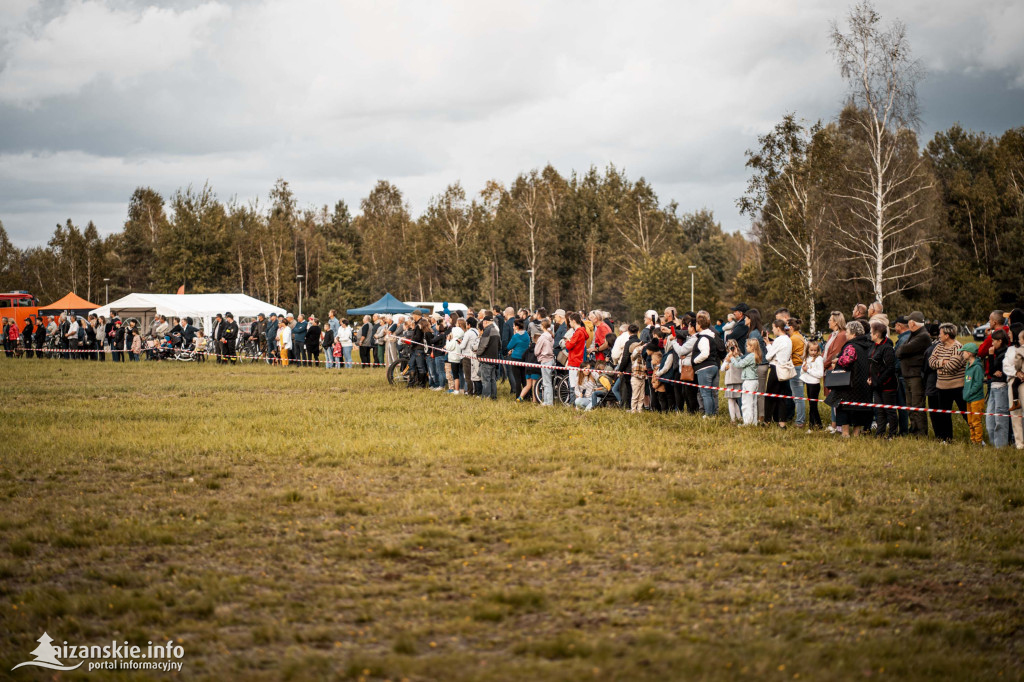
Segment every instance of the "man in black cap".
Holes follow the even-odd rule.
[[[749,334],[749,329],[746,319],[746,313],[749,309],[748,305],[741,302],[731,309],[734,315],[734,326],[727,336],[726,341],[731,340],[735,340],[741,350],[745,353],[746,341]]]
[[[211,336],[214,340],[215,347],[216,361],[219,365],[223,360],[223,352],[222,331],[224,324],[223,316],[219,313],[215,317],[213,323],[213,327]]]
[[[905,380],[907,405],[911,407],[925,407],[925,395],[922,369],[925,361],[925,355],[932,341],[931,337],[925,327],[923,314],[919,311],[914,311],[907,318],[907,323],[910,334],[907,340],[894,352],[900,363],[901,373]],[[928,432],[926,412],[913,411],[909,414],[910,432],[922,436],[927,436]]]
[[[894,324],[894,329],[898,336],[893,349],[899,349],[909,339],[910,335],[908,324],[908,319],[905,315],[897,318]],[[902,368],[899,358],[896,358],[895,363],[898,384],[897,387],[897,404],[900,406],[906,406],[906,381],[902,374]],[[909,432],[909,412],[906,410],[898,410],[899,435],[904,436]]]
[[[233,365],[236,361],[235,352],[236,341],[238,336],[238,326],[235,321],[231,312],[225,314],[225,320],[220,329],[220,341],[223,347],[223,354]]]

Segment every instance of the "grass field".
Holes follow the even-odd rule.
[[[1021,679],[1024,674],[1024,470],[1019,452],[910,440],[891,444],[765,429],[739,430],[719,421],[603,410],[590,414],[388,388],[382,372],[142,363],[131,365],[0,359],[2,434],[0,457],[0,679],[51,679],[52,671],[11,667],[27,659],[44,629],[56,640],[80,644],[176,640],[185,650],[182,679],[598,680],[735,679]],[[83,668],[60,679],[146,679],[146,674],[85,673]]]

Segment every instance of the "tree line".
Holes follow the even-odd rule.
[[[742,300],[763,310],[785,305],[815,326],[833,309],[849,310],[853,303],[879,299],[893,309],[920,309],[930,317],[965,321],[983,318],[990,308],[1024,306],[1024,126],[995,137],[954,126],[919,146],[916,89],[922,70],[911,58],[905,29],[898,21],[885,28],[869,3],[852,8],[846,32],[832,26],[833,54],[850,89],[848,102],[832,121],[809,123],[790,112],[748,152],[749,183],[737,204],[753,225],[747,234],[725,232],[710,210],[682,211],[674,201],[663,201],[644,177],[634,180],[615,165],[562,175],[550,165],[518,174],[510,183],[492,180],[475,196],[455,182],[430,199],[425,211],[415,217],[399,187],[380,179],[353,213],[345,202],[303,208],[286,180],[278,180],[264,200],[221,201],[210,186],[181,188],[166,198],[147,186],[133,192],[123,228],[102,238],[94,223],[58,225],[46,245],[17,250],[0,226],[0,289],[28,289],[46,303],[71,290],[97,303],[108,278],[111,298],[133,291],[242,292],[287,308],[296,308],[300,275],[305,310],[345,309],[363,304],[388,291],[404,300],[447,300],[476,305],[610,310],[619,319],[638,319],[647,308],[689,307],[691,278],[696,305],[724,317],[730,302]]]

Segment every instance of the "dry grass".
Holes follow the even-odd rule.
[[[48,361],[0,361],[3,436],[0,448],[0,671],[26,659],[44,628],[59,642],[178,639],[186,649],[183,677],[205,679],[603,679],[857,679],[870,675],[914,679],[1018,679],[1024,674],[1024,480],[1019,453],[911,440],[892,445],[773,430],[740,431],[720,422],[604,410],[590,414],[388,388],[381,372],[143,364],[124,366]],[[9,675],[28,680],[38,673],[22,668]],[[107,679],[98,671],[80,679]]]

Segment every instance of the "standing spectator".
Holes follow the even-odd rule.
[[[73,315],[69,315],[68,326],[64,336],[67,340],[68,356],[69,359],[74,359],[78,356],[76,352],[79,348],[79,334],[80,328],[77,317]]]
[[[380,366],[384,364],[384,361],[387,331],[391,321],[387,316],[374,315],[373,320],[373,339],[375,350],[373,355],[375,366]],[[422,315],[417,311],[414,315],[415,324],[417,324]]]
[[[632,343],[639,342],[639,329],[636,324],[624,325],[626,339],[619,351],[619,358],[615,369],[620,373],[613,387],[613,392],[621,407],[628,408],[632,401],[632,383],[628,375],[630,371],[631,361],[630,354],[627,350]],[[613,347],[613,356],[616,351]]]
[[[341,353],[341,358],[344,362],[345,367],[350,369],[353,366],[352,359],[354,344],[354,332],[347,318],[341,318],[339,321],[339,328],[335,339],[336,344],[340,343]],[[341,366],[338,355],[335,355],[335,367],[340,368]]]
[[[964,385],[962,391],[962,396],[967,406],[967,419],[971,444],[984,445],[984,421],[982,415],[985,409],[985,398],[984,385],[985,377],[983,367],[977,356],[978,350],[978,344],[971,342],[962,347],[962,357],[965,363]]]
[[[35,329],[32,317],[27,317],[23,328],[21,332],[21,342],[24,349],[24,356],[27,358],[31,358],[34,356],[32,348],[33,348],[33,337]]]
[[[631,342],[627,347],[631,364],[630,370],[631,374],[630,383],[631,394],[630,409],[632,413],[642,413],[644,408],[647,378],[647,361],[645,357],[645,344],[638,339]]]
[[[736,361],[740,359],[742,354],[735,340],[726,341],[727,353],[720,370],[724,376],[726,390],[725,394],[731,423],[735,424],[743,422],[741,403],[742,405],[742,369]]]
[[[447,353],[448,367],[445,372],[450,376],[449,384],[449,392],[457,396],[462,390],[462,355],[460,344],[467,328],[466,319],[458,318],[452,327],[447,338],[445,346]]]
[[[911,407],[921,408],[925,407],[926,397],[925,374],[924,370],[926,366],[925,355],[932,343],[932,338],[925,326],[923,314],[919,311],[913,311],[907,318],[907,328],[910,334],[903,343],[898,345],[895,354],[900,363],[900,371],[903,377],[906,389],[906,404]],[[912,410],[908,416],[910,433],[924,436],[928,435],[928,413]]]
[[[842,403],[870,403],[872,399],[871,386],[867,383],[870,376],[870,356],[872,344],[870,334],[864,332],[860,322],[850,321],[845,328],[848,340],[842,348],[836,361],[836,368],[850,373],[849,387],[832,389],[825,402],[836,409],[836,418],[843,437],[858,436],[865,429],[870,429],[872,418],[872,408]]]
[[[292,329],[292,338],[294,358],[299,364],[299,368],[307,364],[306,347],[306,337],[308,330],[309,324],[304,315],[300,313],[296,322]]]
[[[220,332],[223,345],[223,352],[225,357],[225,361],[233,365],[237,362],[236,348],[236,344],[239,332],[238,326],[231,312],[227,312]]]
[[[514,361],[522,362],[525,354],[530,344],[523,320],[516,317],[513,321],[513,333],[505,345],[505,357]],[[522,392],[526,384],[524,367],[516,365],[508,365],[506,372],[512,385],[512,392],[518,402],[524,398]]]
[[[801,320],[793,318],[788,321],[788,332],[792,345],[792,362],[796,372],[789,382],[790,393],[794,398],[789,402],[792,410],[789,414],[795,417],[795,427],[802,429],[806,424],[806,404],[804,400],[804,385],[801,375],[807,341],[800,332],[801,326]]]
[[[726,340],[734,340],[740,349],[746,349],[746,341],[749,331],[748,322],[746,316],[748,311],[750,310],[746,303],[741,302],[732,308],[732,326],[726,335]]]
[[[883,311],[883,305],[879,300],[870,305],[868,309],[869,323],[878,321],[883,324],[886,328],[887,331],[891,325],[887,316]]]
[[[555,361],[553,336],[551,332],[551,321],[545,318],[540,321],[541,333],[536,341],[534,350],[538,363],[542,365],[541,372],[543,390],[541,390],[543,406],[553,406],[553,378]]]
[[[564,345],[562,342],[568,330],[565,311],[562,309],[556,309],[552,316],[553,324],[553,341],[556,358],[559,351],[564,349]]]
[[[899,349],[906,343],[910,336],[907,317],[901,316],[894,322],[894,329],[897,334],[897,339],[894,345],[894,354],[896,358],[897,388],[897,404],[901,407],[907,406],[906,389],[906,381],[902,374],[902,364],[898,354]],[[898,409],[899,435],[904,437],[909,431],[909,410]]]
[[[280,364],[282,366],[288,366],[292,353],[292,330],[290,325],[285,322],[278,325],[276,343],[276,347],[278,351]]]
[[[1009,417],[1009,387],[1004,369],[1005,359],[1008,349],[1009,334],[1002,329],[997,329],[985,340],[990,341],[984,360],[986,382],[989,386],[988,400],[985,412],[987,412],[985,419],[991,445],[995,447],[1006,447],[1009,443],[1010,428]]]
[[[272,361],[278,352],[277,342],[278,332],[280,324],[276,313],[271,313],[268,318],[265,331],[266,349],[268,361]]]
[[[716,417],[719,400],[718,394],[719,378],[719,365],[724,355],[720,352],[719,343],[724,344],[712,328],[710,316],[707,311],[701,310],[696,314],[695,323],[697,340],[691,353],[691,360],[695,375],[695,379],[700,391],[702,407],[705,417]]]
[[[966,364],[962,354],[962,346],[956,338],[956,326],[950,323],[943,323],[939,328],[939,343],[932,353],[929,362],[930,367],[935,370],[937,375],[938,407],[942,410],[950,410],[955,403],[961,411],[966,411],[966,403],[963,397],[963,390]],[[936,437],[945,442],[951,442],[953,437],[952,418],[950,414],[933,413],[933,425]]]
[[[126,348],[129,352],[129,360],[135,362],[139,361],[142,350],[142,338],[143,340],[142,330],[137,320],[133,319],[129,322],[129,333],[126,333],[125,338]]]
[[[1001,310],[993,310],[990,314],[988,319],[989,327],[985,338],[979,346],[978,351],[978,357],[983,361],[988,357],[992,344],[992,335],[995,331],[1000,330],[1009,335],[1009,327],[1005,325],[1004,312]]]
[[[47,325],[45,320],[41,317],[36,320],[37,321],[34,338],[34,346],[36,350],[36,358],[45,358],[44,349],[46,344],[47,332]]]
[[[766,383],[766,393],[786,396],[790,395],[789,381],[796,372],[792,362],[792,343],[785,330],[786,324],[782,318],[776,318],[772,323],[774,338],[771,345],[767,350],[766,358],[769,363],[769,371]],[[782,429],[786,427],[787,398],[770,397],[765,399],[766,421],[776,421]]]
[[[215,346],[216,362],[219,364],[223,362],[223,357],[224,351],[222,339],[223,335],[224,320],[222,314],[217,313],[213,322],[213,329],[211,337],[213,338]]]
[[[478,329],[478,319],[470,316],[466,321],[467,326],[461,340],[459,349],[462,357],[462,364],[461,379],[464,385],[463,395],[477,395],[475,382],[479,380],[479,362],[476,358],[476,352],[478,348],[480,335]]]
[[[483,323],[484,329],[480,337],[477,354],[478,358],[493,360],[498,359],[500,350],[500,336],[493,322],[493,314],[489,311],[484,314]],[[482,362],[480,368],[482,397],[497,400],[496,385],[497,364],[493,362]]]
[[[83,330],[85,333],[85,348],[91,352],[83,354],[83,358],[95,361],[98,359],[96,326],[97,320],[95,314],[90,313],[86,321],[83,326]]]
[[[578,379],[578,369],[582,365],[589,336],[583,324],[582,318],[578,312],[572,311],[568,317],[571,334],[566,341],[566,350],[568,355],[567,364],[569,368],[569,377],[570,387],[575,390]]]
[[[761,315],[759,309],[749,309],[746,314],[748,330],[748,337],[756,340],[760,347],[759,362],[756,369],[758,380],[758,392],[762,393],[766,392],[769,367],[767,356],[767,345],[764,338]],[[766,399],[764,395],[757,396],[758,407],[757,412],[759,421],[766,421],[769,417],[766,411]]]
[[[807,355],[802,366],[801,379],[807,390],[807,397],[806,408],[809,416],[808,433],[815,427],[820,429],[822,425],[818,401],[820,393],[821,383],[824,376],[824,360],[821,354],[820,347],[817,343],[807,343]]]
[[[333,349],[336,338],[335,333],[329,322],[323,325],[320,344],[324,351],[325,357],[325,369],[333,369],[335,362]],[[337,364],[340,366],[340,357]]]
[[[872,389],[872,403],[894,407],[897,403],[896,361],[892,344],[888,336],[888,327],[879,320],[871,322],[871,331],[872,347],[870,353],[870,372],[868,382]],[[878,420],[876,437],[895,438],[898,434],[898,421],[897,410],[891,407],[875,409],[882,414],[882,419]]]
[[[742,357],[733,361],[741,371],[742,387],[743,392],[741,406],[744,426],[752,426],[758,422],[757,405],[757,396],[753,394],[758,390],[759,381],[756,368],[761,364],[761,346],[757,339],[748,337],[746,344],[746,354]]]
[[[868,312],[868,308],[865,304],[857,303],[853,309],[852,314],[852,320],[861,323],[863,328],[863,334],[869,334],[870,328],[870,317]]]
[[[609,337],[612,333],[610,326],[605,322],[603,312],[595,310],[591,312],[590,319],[594,326],[594,341],[593,345],[595,354],[595,358],[597,362],[605,362],[609,356],[614,337],[610,339]]]
[[[305,353],[304,357],[310,367],[314,367],[318,365],[319,361],[321,338],[321,329],[314,315],[310,315],[308,319],[305,338]]]
[[[363,320],[363,324],[359,330],[357,344],[359,348],[361,367],[366,368],[372,367],[373,362],[372,355],[374,344],[373,336],[374,328],[371,315],[364,315]]]

